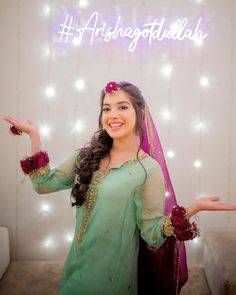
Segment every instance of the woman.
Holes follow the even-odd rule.
[[[24,132],[30,136],[32,147],[32,156],[21,161],[21,165],[24,173],[29,175],[35,190],[39,193],[48,193],[63,189],[71,188],[72,206],[76,206],[76,225],[74,238],[65,263],[59,289],[59,295],[71,295],[75,294],[88,295],[122,295],[138,293],[137,274],[138,266],[139,236],[150,251],[162,248],[169,239],[180,241],[191,239],[199,235],[196,225],[188,220],[195,214],[204,210],[236,210],[236,205],[226,204],[221,203],[218,197],[210,197],[200,198],[187,208],[176,206],[167,215],[164,207],[167,202],[166,191],[173,194],[168,198],[175,205],[175,198],[163,156],[161,146],[155,135],[149,110],[139,89],[130,83],[124,82],[117,83],[112,81],[107,83],[101,94],[101,108],[99,118],[99,128],[92,138],[91,143],[75,152],[72,156],[56,169],[50,169],[47,153],[41,151],[40,137],[37,126],[29,119],[27,124],[23,124],[8,116],[3,119],[13,125],[11,129],[13,133],[18,134]],[[168,282],[175,280],[175,290],[170,292],[162,289],[163,294],[178,294],[181,288],[176,281],[178,274],[174,273],[173,279],[169,273]],[[162,155],[155,155],[155,151]]]

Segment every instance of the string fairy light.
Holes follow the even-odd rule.
[[[49,138],[50,134],[52,130],[48,125],[41,125],[43,126],[39,126],[39,132],[41,136],[45,138]]]
[[[201,86],[205,88],[208,86],[209,86],[209,78],[205,76],[201,78],[200,81]]]
[[[65,237],[65,241],[71,243],[73,239],[73,235],[71,232],[69,235],[68,233]]]
[[[21,52],[22,52],[21,40],[22,32],[22,4],[21,0],[18,0],[17,3],[17,71],[16,78],[15,93],[17,102],[16,105],[16,116],[20,118],[20,105],[21,95],[20,82],[21,72],[22,56]],[[15,184],[16,182],[15,202],[16,206],[15,207],[15,236],[16,236],[13,256],[14,256],[17,261],[18,259],[19,237],[19,229],[18,225],[19,217],[19,188],[17,178],[18,173],[19,175],[19,167],[17,164],[15,178],[16,176]],[[16,160],[18,157],[19,145],[19,141],[16,141],[15,156]],[[23,182],[22,180],[21,183]]]
[[[89,6],[89,1],[87,0],[79,0],[78,6],[81,8],[85,8]]]
[[[169,150],[168,152],[167,150],[167,155],[170,159],[171,158],[175,157],[175,152],[173,150]]]
[[[198,159],[194,161],[193,166],[198,172],[197,177],[197,182],[198,186],[196,195],[200,195],[200,193],[202,190],[202,185],[201,172],[203,164],[201,160],[202,146],[203,135],[203,131],[205,128],[205,124],[203,118],[203,95],[206,93],[202,90],[200,90],[200,94],[198,95],[199,99],[199,103],[198,118],[196,122],[195,123],[195,130],[198,131],[199,139],[198,141],[197,154],[196,156]],[[209,78],[206,76],[202,76],[199,82],[202,89],[206,88],[209,84]],[[200,65],[199,63],[200,74],[202,75],[203,69],[203,51],[201,51],[200,56]],[[195,40],[195,44],[201,47],[202,46],[201,42],[199,45],[199,40]],[[202,6],[201,5],[200,10],[201,16],[203,13]],[[202,1],[197,1],[200,2]]]
[[[172,72],[173,70],[173,66],[171,64],[167,64],[163,66],[162,65],[161,71],[162,75],[167,78],[171,77]]]
[[[48,86],[50,87],[47,87],[45,91],[45,95],[49,98],[55,97],[55,88],[52,86]]]
[[[202,162],[198,160],[196,160],[193,165],[194,165],[194,167],[198,169],[198,168],[202,167]]]
[[[200,240],[201,239],[197,237],[193,239],[192,242],[194,243],[198,243]]]
[[[196,46],[200,48],[202,48],[204,43],[203,44],[203,40],[199,39],[194,39],[193,41]]]
[[[42,208],[42,212],[45,213],[50,212],[50,206],[47,204],[43,204],[41,208]]]
[[[164,66],[163,66],[161,71],[164,77],[171,77],[171,75],[173,71],[173,66],[169,64]],[[45,90],[45,95],[50,98],[55,97],[56,93],[55,91],[55,87],[51,86],[50,86]],[[209,79],[206,77],[201,77],[200,82],[201,86],[206,88],[209,84]],[[50,132],[51,129],[47,126],[43,126],[41,129],[41,133],[45,136],[49,136]],[[83,130],[83,123],[80,119],[75,124],[75,131],[79,131]],[[79,90],[83,90],[85,86],[84,82],[78,82],[79,80],[78,79],[75,83],[75,87]],[[162,114],[164,119],[168,120],[171,118],[171,114],[169,110],[164,110]],[[52,52],[52,48],[48,48],[44,51],[49,55],[49,65],[51,62]],[[201,161],[198,160],[194,162],[194,167],[199,169],[202,165]],[[53,245],[52,240],[49,239],[45,241],[44,246],[49,247]],[[170,150],[166,153],[169,158],[173,158],[175,155],[174,151]],[[196,128],[196,129],[201,130],[205,127],[203,122],[199,122],[197,127]],[[44,209],[42,210],[47,212],[51,210],[50,209],[48,205],[44,205]],[[88,5],[88,2],[87,4],[83,4],[83,2],[85,3],[88,1],[80,1],[78,5],[82,5],[81,7]],[[73,240],[72,239],[71,235],[69,235],[65,238],[69,241]],[[51,12],[51,10],[49,6],[48,13],[49,15]],[[170,192],[166,192],[166,196],[168,196]],[[168,129],[168,131],[170,127],[170,123],[169,122]],[[74,43],[77,45],[79,44],[75,43],[79,41],[78,40]],[[171,86],[169,86],[170,92],[171,90]],[[202,44],[198,44],[200,47]],[[46,208],[49,208],[49,210],[45,209]],[[170,96],[169,94],[169,98],[170,100]],[[200,2],[202,1],[197,1]],[[168,138],[169,140],[169,135]],[[196,43],[197,44],[197,40]]]
[[[51,11],[50,6],[49,5],[45,5],[43,8],[43,12],[45,16],[49,16]]]
[[[43,246],[47,248],[51,248],[53,245],[54,244],[52,239],[51,238],[47,238],[47,239],[43,241]]]
[[[81,90],[85,89],[85,83],[83,79],[78,79],[76,80],[74,85],[76,89]]]
[[[74,38],[73,39],[72,44],[76,45],[78,45],[76,46],[81,45],[81,39],[77,37],[76,37]]]
[[[74,126],[74,131],[78,133],[80,133],[83,129],[84,131],[84,122],[81,120],[77,120]]]
[[[166,109],[162,111],[162,118],[166,120],[169,120],[171,116],[171,114],[169,110],[167,109]]]
[[[195,130],[199,131],[200,130],[204,130],[206,128],[206,124],[205,123],[201,121],[196,121],[198,122],[195,122],[194,126]]]

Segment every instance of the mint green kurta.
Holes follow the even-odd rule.
[[[144,185],[145,175],[144,169],[137,160],[126,161],[110,169],[107,175],[101,171],[95,171],[89,189],[91,212],[87,216],[87,224],[85,219],[86,203],[80,208],[76,208],[76,227],[73,241],[65,263],[59,289],[59,295],[137,295],[137,260],[139,244],[139,228],[142,237],[148,244],[154,247],[159,247],[164,241],[162,230],[164,220],[165,184],[160,165],[148,155],[141,156],[141,161],[147,172],[148,177]],[[31,177],[34,189],[39,193],[47,193],[69,188],[73,186],[77,178],[74,172],[75,162],[79,152],[77,152],[56,169],[44,170],[37,175]],[[86,231],[79,244],[77,239],[85,227]]]

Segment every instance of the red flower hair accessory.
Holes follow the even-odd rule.
[[[119,90],[121,86],[120,84],[115,82],[116,81],[112,81],[108,82],[104,88],[105,93],[106,93],[110,94],[115,92]]]
[[[22,131],[18,130],[15,126],[11,126],[10,129],[10,133],[14,135],[22,135]]]

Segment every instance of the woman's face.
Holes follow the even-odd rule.
[[[132,134],[135,134],[136,114],[135,110],[132,104],[128,94],[122,90],[118,90],[120,91],[110,94],[112,95],[106,94],[103,101],[102,111],[102,115],[101,120],[103,127],[110,136],[114,139],[118,139],[127,137]]]

